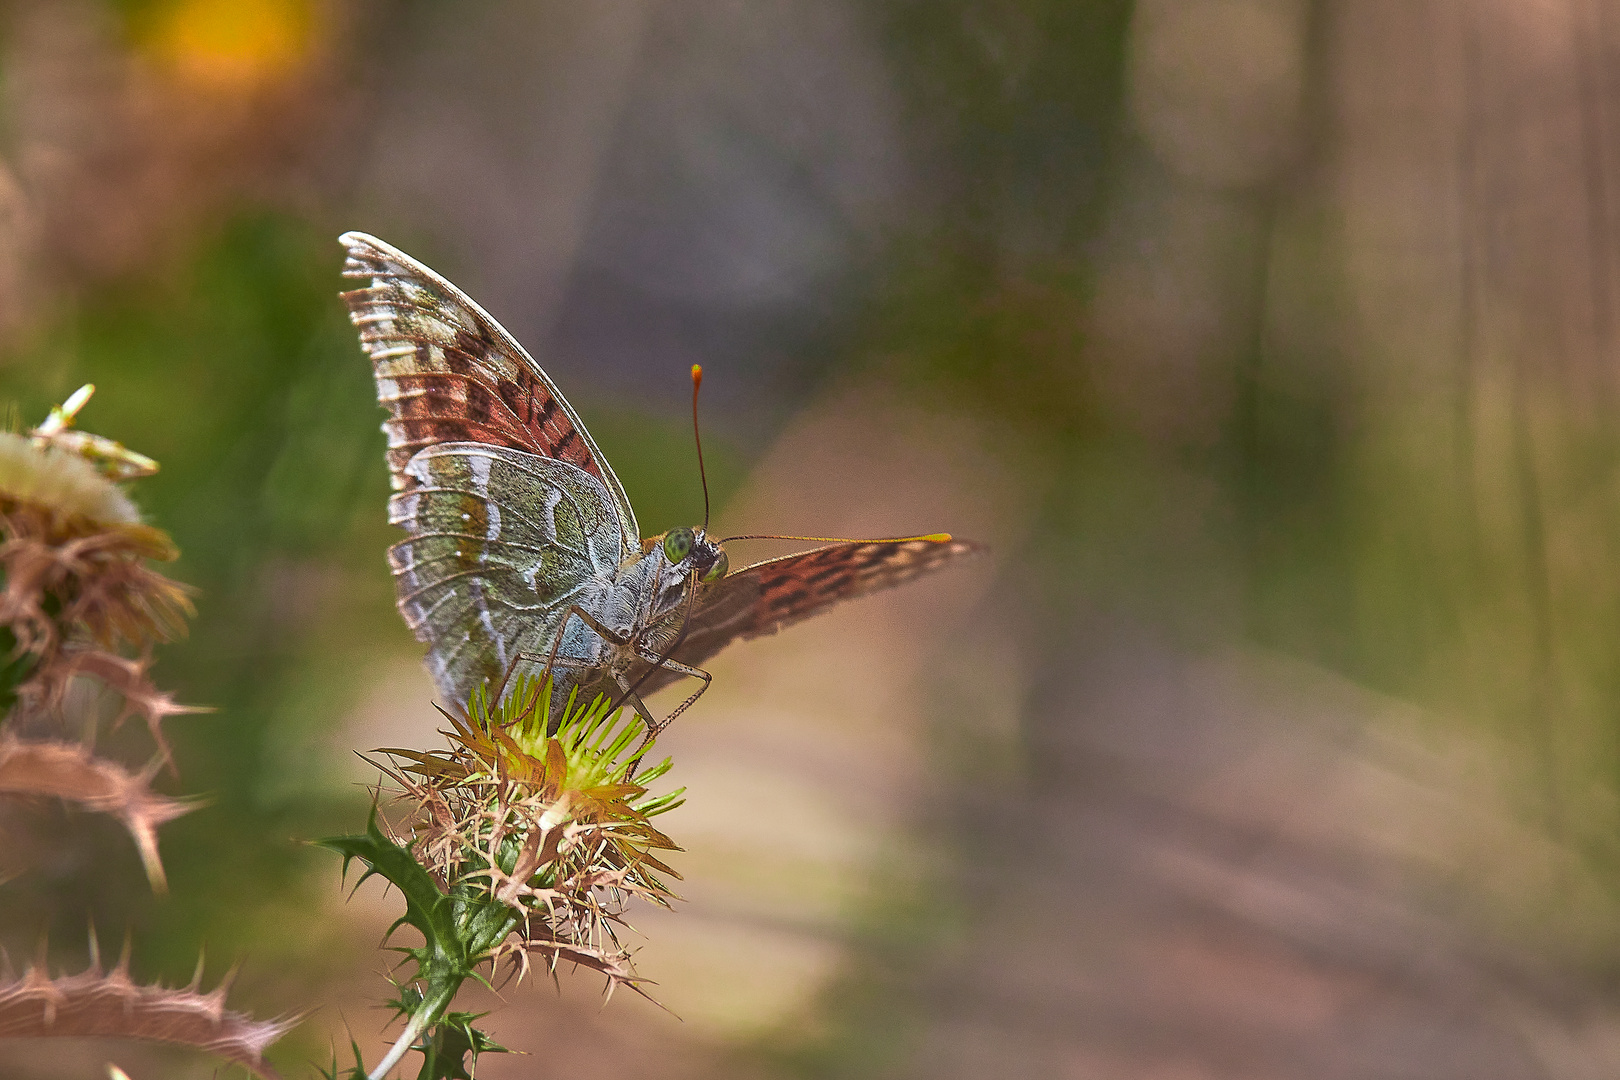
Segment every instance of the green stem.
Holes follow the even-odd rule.
[[[460,984],[459,979],[443,989],[432,999],[424,999],[399,1038],[376,1068],[369,1075],[367,1080],[384,1080],[387,1074],[411,1048],[417,1037],[446,1010]]]

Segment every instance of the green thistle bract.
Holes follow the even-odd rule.
[[[444,884],[471,873],[487,876],[494,896],[507,904],[540,888],[548,901],[579,874],[577,884],[595,888],[605,885],[664,904],[673,896],[658,875],[679,876],[650,853],[654,850],[678,850],[673,842],[651,824],[651,818],[679,805],[684,789],[653,797],[647,787],[671,768],[669,758],[633,776],[647,745],[642,720],[611,708],[604,697],[581,706],[571,694],[555,734],[545,733],[552,683],[524,678],[494,707],[481,687],[459,716],[445,713],[451,746],[443,751],[384,750],[402,764],[394,773],[405,798],[416,801],[420,813],[412,825],[413,849],[427,856],[423,863]]]

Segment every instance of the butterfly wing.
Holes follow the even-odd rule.
[[[845,542],[762,562],[735,572],[710,585],[702,586],[684,637],[671,658],[685,664],[697,666],[732,642],[775,633],[784,627],[821,612],[842,601],[893,587],[971,555],[984,553],[986,546],[972,541],[921,539],[898,543]],[[679,634],[683,612],[678,610],[663,620],[650,637],[660,653]],[[682,677],[664,669],[649,676],[642,687],[648,694]]]
[[[425,448],[414,455],[406,469],[407,488],[389,499],[390,521],[408,534],[390,549],[400,611],[418,638],[430,645],[426,664],[443,694],[459,704],[480,682],[499,683],[518,652],[547,654],[569,603],[588,602],[590,586],[610,574],[618,559],[618,524],[608,490],[593,476],[572,465],[522,451],[476,443],[450,443]],[[511,498],[511,491],[523,491],[524,499]]]
[[[414,482],[406,468],[413,456],[425,448],[448,442],[475,442],[515,449],[575,466],[604,485],[616,515],[623,559],[639,547],[639,530],[625,491],[574,411],[529,354],[486,311],[453,284],[403,252],[368,234],[350,231],[339,238],[349,254],[342,273],[347,277],[370,279],[371,285],[342,294],[373,366],[379,400],[391,413],[383,428],[389,436],[388,462],[395,490],[408,490]]]

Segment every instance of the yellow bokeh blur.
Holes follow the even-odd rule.
[[[156,14],[142,38],[146,49],[180,80],[200,88],[223,92],[245,92],[272,83],[300,67],[310,56],[315,38],[316,21],[310,0],[174,0]]]

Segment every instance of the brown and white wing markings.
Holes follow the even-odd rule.
[[[485,310],[449,281],[401,251],[368,234],[350,231],[339,238],[348,253],[343,276],[370,280],[370,285],[342,294],[373,366],[379,400],[391,413],[383,428],[389,437],[388,462],[394,489],[407,491],[414,483],[405,466],[423,448],[447,442],[474,442],[511,448],[574,465],[605,485],[620,520],[621,558],[636,550],[640,535],[633,511],[619,481],[571,407],[533,359]]]
[[[821,612],[842,601],[887,589],[988,549],[973,541],[921,539],[897,543],[845,542],[769,560],[738,570],[712,585],[702,586],[686,634],[671,658],[696,667],[733,641],[765,636]],[[664,620],[653,640],[672,641],[680,626],[681,611]],[[661,670],[649,676],[643,688],[648,693],[674,682],[681,676]]]
[[[421,450],[409,464],[410,487],[389,499],[389,520],[408,534],[389,550],[400,611],[417,638],[429,645],[427,663],[437,685],[453,701],[462,702],[480,682],[498,683],[517,654],[548,651],[569,604],[578,601],[591,582],[607,578],[618,560],[618,526],[604,485],[572,465],[514,449],[475,443],[448,443]],[[516,489],[527,493],[522,502],[499,497],[496,492]]]

